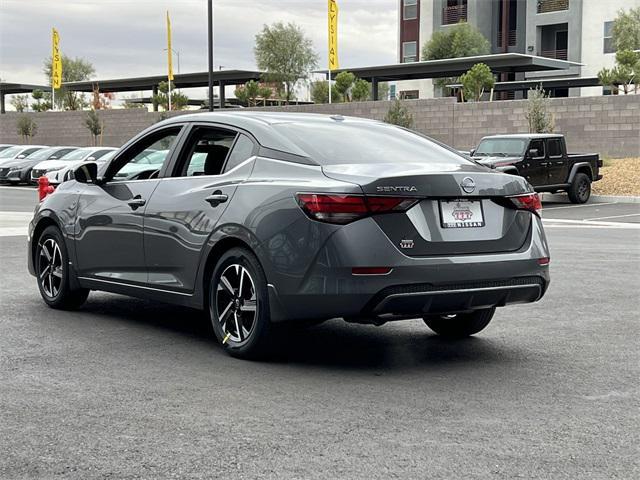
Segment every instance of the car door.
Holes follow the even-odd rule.
[[[548,177],[545,145],[543,139],[535,139],[531,140],[527,151],[525,152],[526,158],[524,163],[525,167],[524,176],[533,186],[540,186],[547,185],[547,175]],[[537,149],[537,153],[533,156],[530,152]]]
[[[559,138],[549,138],[547,141],[548,183],[553,185],[566,183],[568,176],[568,163],[564,157],[562,147],[562,140]]]
[[[231,201],[238,185],[250,176],[257,144],[251,136],[228,127],[194,124],[187,135],[168,178],[162,178],[147,207],[144,232],[144,245],[150,285],[157,288],[182,292],[192,292],[205,245],[223,213]]]
[[[158,185],[158,178],[148,178],[164,166],[154,164],[153,171],[136,177],[122,180],[117,177],[118,172],[137,159],[140,154],[147,149],[166,149],[164,164],[168,164],[173,148],[176,144],[183,126],[177,125],[152,131],[135,141],[116,156],[106,170],[103,182],[98,184],[87,184],[79,197],[75,227],[76,269],[80,277],[103,281],[142,284],[147,284],[147,273],[144,258],[143,238],[144,216],[148,201]]]

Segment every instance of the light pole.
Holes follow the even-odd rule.
[[[180,52],[172,48],[171,50],[173,54],[175,54],[177,58],[177,69],[179,74],[180,72]],[[167,51],[166,47],[163,51]]]
[[[208,97],[209,111],[213,111],[213,0],[208,0]]]

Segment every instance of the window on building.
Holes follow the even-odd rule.
[[[418,99],[419,97],[419,91],[417,90],[409,90],[405,91],[401,91],[400,94],[400,99]]]
[[[411,42],[403,42],[402,47],[402,63],[415,62],[418,60],[417,55],[417,42],[413,41]]]
[[[615,52],[615,47],[613,43],[612,33],[613,27],[613,21],[604,22],[603,51],[606,54]]]
[[[403,0],[403,20],[409,20],[416,19],[418,12],[418,7],[417,0]]]

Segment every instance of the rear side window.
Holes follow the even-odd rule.
[[[407,163],[435,162],[460,165],[472,163],[460,155],[416,133],[386,124],[343,121],[313,121],[305,123],[287,123],[273,124],[273,128],[286,137],[321,165],[342,164]]]
[[[548,148],[548,152],[550,157],[558,157],[562,155],[561,143],[560,139],[549,139],[547,144]]]
[[[254,149],[254,143],[249,137],[243,134],[239,134],[225,165],[224,172],[228,172],[252,156]]]
[[[181,152],[177,176],[188,176],[219,175],[222,171],[236,136],[235,132],[222,129],[206,127],[195,127],[190,134],[185,146]]]

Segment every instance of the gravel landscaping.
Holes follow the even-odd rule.
[[[637,196],[640,196],[640,157],[605,160],[605,165],[601,170],[603,175],[603,179],[593,184],[593,193],[597,195]]]

